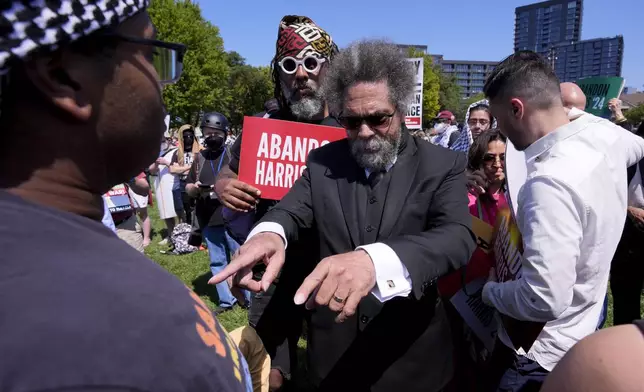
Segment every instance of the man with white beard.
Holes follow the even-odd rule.
[[[325,103],[318,90],[328,66],[338,49],[331,36],[306,16],[286,15],[279,23],[276,52],[271,64],[274,87],[274,98],[265,104],[266,111],[256,116],[266,118],[340,127],[336,120],[328,115]],[[291,373],[290,368],[297,365],[296,351],[303,320],[302,309],[294,306],[292,299],[297,287],[287,287],[283,285],[272,285],[267,292],[253,295],[249,312],[249,323],[256,329],[273,361],[270,380],[271,390],[278,390]],[[237,179],[243,132],[231,147],[231,160],[229,166],[221,170],[215,185],[215,191],[223,205],[229,210],[223,213],[228,220],[229,232],[238,242],[243,243],[251,225],[262,217],[266,211],[275,205],[277,201],[262,199],[258,189]],[[304,240],[290,248],[286,257],[300,259],[301,263],[294,263],[300,270],[285,270],[284,275],[301,276],[300,282],[312,269],[316,259],[315,245]],[[263,274],[263,269],[257,269],[254,274],[260,279]],[[307,267],[309,259],[311,267]]]

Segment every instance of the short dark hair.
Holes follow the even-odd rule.
[[[519,51],[509,56],[501,62],[489,76],[486,81],[484,88],[485,95],[491,100],[504,97],[516,96],[521,98],[541,109],[547,109],[553,106],[557,101],[561,103],[560,82],[553,70],[545,61],[543,57],[533,51]]]
[[[494,141],[500,141],[506,144],[506,138],[498,129],[494,128],[483,132],[474,141],[468,153],[468,167],[470,171],[475,171],[480,169],[484,161],[485,154],[487,153],[489,144]]]

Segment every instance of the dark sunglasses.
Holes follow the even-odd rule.
[[[501,154],[485,154],[483,158],[483,162],[488,163],[493,163],[495,162],[497,158],[501,161],[499,162],[504,162],[505,158],[505,154],[503,153]]]
[[[160,84],[171,84],[178,81],[183,71],[183,61],[187,48],[185,45],[177,43],[170,43],[162,41],[121,35],[117,34],[106,34],[105,37],[112,38],[122,41],[137,44],[145,45],[155,47],[149,59],[153,65],[159,77]]]
[[[395,112],[390,114],[376,114],[362,117],[358,116],[341,116],[337,117],[338,122],[346,129],[351,130],[358,129],[364,122],[370,129],[384,130],[388,128],[391,124],[391,120],[395,114]]]

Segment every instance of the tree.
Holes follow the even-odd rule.
[[[158,31],[158,39],[171,42],[184,43],[188,48],[183,63],[184,67],[181,79],[174,85],[165,86],[163,93],[167,109],[171,116],[171,126],[177,126],[183,123],[190,123],[196,125],[201,113],[209,111],[221,111],[226,108],[229,101],[229,96],[227,90],[230,67],[227,62],[228,58],[223,47],[223,41],[219,34],[219,29],[205,20],[198,5],[188,0],[154,0],[148,10],[150,16]]]
[[[624,112],[624,115],[627,119],[629,123],[634,125],[635,126],[636,126],[643,121],[644,121],[644,104],[641,104],[637,106]]]
[[[431,56],[430,56],[423,52],[409,47],[408,54],[409,58],[424,58],[423,69],[423,86],[422,109],[423,124],[429,124],[437,114],[440,108],[439,105],[439,93],[440,85],[439,78],[434,69]]]
[[[244,116],[248,115],[252,115],[263,110],[264,104],[273,94],[273,84],[269,67],[255,67],[245,64],[245,59],[236,52],[230,52],[228,63],[231,67],[229,83],[229,90],[230,98],[226,113],[231,123],[232,127],[237,130],[241,128]]]
[[[461,99],[462,88],[456,83],[456,79],[454,75],[444,74],[439,66],[434,66],[435,71],[439,77],[439,102],[440,110],[449,110],[453,112],[457,118],[460,118],[462,107],[462,97]]]

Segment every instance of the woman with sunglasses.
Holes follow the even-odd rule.
[[[469,203],[470,213],[487,223],[491,225],[495,223],[498,210],[508,205],[504,193],[505,183],[504,160],[505,159],[506,139],[497,129],[492,129],[481,134],[474,142],[469,151],[468,160],[468,169],[479,177],[485,180],[485,185],[482,192],[478,196],[472,192],[469,193]]]

